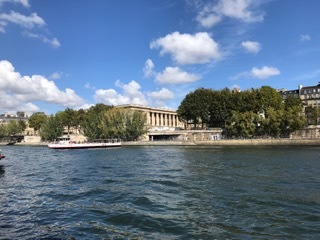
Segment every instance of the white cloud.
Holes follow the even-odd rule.
[[[244,41],[246,42],[242,42],[241,45],[241,46],[245,48],[248,52],[256,54],[257,53],[261,50],[261,46],[259,42],[253,41],[255,42],[251,41]]]
[[[163,84],[178,84],[189,83],[197,81],[202,78],[199,75],[187,73],[188,72],[183,71],[178,67],[167,67],[162,73],[158,73],[156,76],[156,82]]]
[[[197,14],[196,20],[204,27],[208,28],[212,27],[221,21],[225,17],[236,19],[246,22],[257,22],[263,20],[263,14],[258,12],[254,12],[252,9],[257,5],[257,1],[251,0],[219,0],[216,4],[210,3],[206,4],[201,11]]]
[[[50,39],[47,37],[41,34],[36,34],[28,32],[25,32],[24,35],[28,37],[38,39],[42,41],[43,43],[47,43],[53,47],[55,48],[59,48],[61,45],[57,38]]]
[[[151,49],[156,48],[161,48],[160,54],[163,55],[167,53],[171,55],[172,59],[178,64],[184,65],[185,64],[196,64],[207,63],[214,59],[218,60],[221,56],[219,49],[219,45],[210,37],[208,33],[204,32],[199,32],[194,35],[188,34],[181,34],[177,31],[162,38],[152,41],[150,45]]]
[[[63,91],[58,88],[53,81],[50,81],[43,76],[39,75],[27,76],[21,76],[20,73],[16,72],[12,64],[9,61],[3,60],[0,63],[0,95],[2,100],[0,103],[0,108],[3,109],[22,110],[23,106],[36,109],[36,107],[33,102],[37,101],[51,103],[60,105],[66,107],[76,107],[85,104],[85,101],[74,92],[74,90],[67,88]]]
[[[301,34],[300,36],[300,40],[301,42],[310,41],[311,39],[310,35],[306,34]]]
[[[242,72],[236,75],[231,77],[232,80],[236,80],[242,78],[251,78],[266,79],[273,76],[280,75],[280,70],[277,70],[279,69],[273,67],[263,66],[261,69],[254,67],[249,71]]]
[[[30,7],[29,1],[27,0],[0,0],[0,8],[4,3],[8,2],[9,3],[15,3],[20,4],[25,7],[27,8]]]
[[[94,97],[95,100],[102,103],[115,106],[123,104],[131,104],[148,105],[149,103],[146,99],[144,94],[140,91],[141,87],[138,83],[133,80],[127,84],[123,84],[118,79],[115,84],[118,87],[122,90],[122,94],[113,89],[105,89],[107,90],[102,89],[96,90]]]
[[[154,74],[154,64],[151,59],[147,59],[145,63],[145,65],[143,69],[144,75],[144,77],[148,78],[149,77],[153,76]]]
[[[28,16],[15,11],[11,11],[8,13],[0,13],[0,33],[5,33],[6,31],[6,27],[10,24],[15,24],[19,26],[24,29],[29,29],[27,30],[35,29],[38,27],[43,29],[43,28],[46,24],[45,20],[39,16],[38,15],[37,13],[32,13]],[[59,48],[61,45],[58,39],[56,38],[50,38],[46,36],[48,32],[47,30],[45,36],[42,34],[32,33],[26,32],[25,31],[24,36],[41,40],[41,41],[50,45],[55,48]],[[0,8],[5,3],[16,3],[20,4],[25,7],[27,8],[31,7],[28,0],[0,0]]]
[[[165,88],[163,88],[159,91],[155,91],[148,93],[148,96],[153,99],[162,100],[169,100],[174,98],[174,93],[171,91]]]
[[[152,103],[157,107],[169,109],[170,108],[166,105],[166,101],[173,99],[175,96],[175,94],[171,91],[169,89],[163,88],[161,90],[157,91],[149,92],[148,95],[149,98],[152,99]]]
[[[43,26],[45,25],[45,21],[35,13],[33,13],[29,16],[26,16],[16,12],[12,11],[9,14],[5,13],[1,13],[0,16],[0,22],[7,24],[8,23],[14,23],[24,28],[26,28],[30,29],[35,27],[36,26]]]
[[[271,76],[275,76],[280,74],[280,72],[277,68],[265,66],[261,68],[260,69],[255,67],[253,69],[252,67],[251,73],[253,77],[261,79],[265,79],[271,77]]]

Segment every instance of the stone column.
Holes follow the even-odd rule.
[[[148,115],[149,116],[148,119],[148,125],[151,126],[152,124],[152,118],[153,120],[152,116],[152,112],[149,112]]]
[[[159,114],[157,113],[155,113],[156,117],[156,126],[159,126]]]
[[[165,123],[163,124],[166,126],[168,126],[168,114],[164,114]]]

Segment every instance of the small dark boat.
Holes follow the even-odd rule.
[[[0,155],[0,159],[5,158],[5,156],[1,154]]]

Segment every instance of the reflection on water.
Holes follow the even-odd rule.
[[[319,223],[320,219],[320,156],[319,147],[181,147],[124,147],[120,149],[88,150],[53,150],[42,147],[26,147],[10,146],[2,149],[7,157],[0,162],[0,239],[184,239],[318,239],[320,235]]]

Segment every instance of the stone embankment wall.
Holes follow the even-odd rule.
[[[320,146],[320,139],[246,139],[242,140],[233,140],[199,141],[148,141],[150,142],[143,141],[123,142],[124,147],[125,146],[180,146],[236,146],[263,146],[296,145]]]

